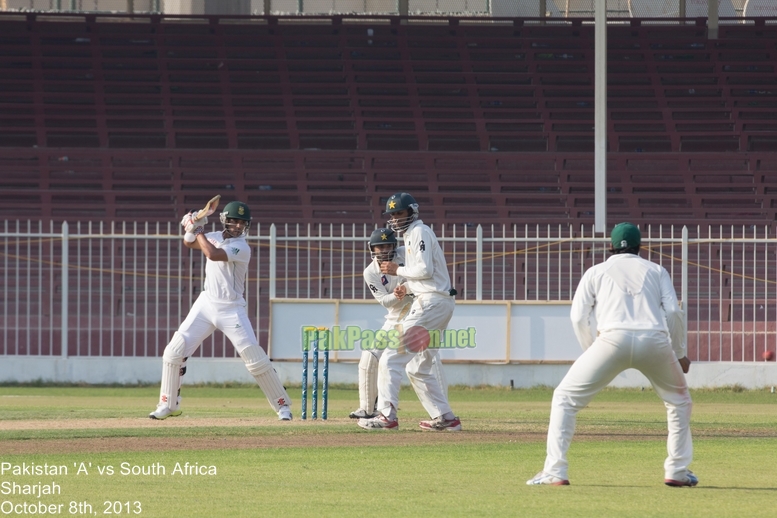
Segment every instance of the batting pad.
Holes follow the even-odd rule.
[[[179,369],[179,374],[177,386],[176,399],[173,404],[168,406],[173,410],[178,410],[180,406],[181,400],[181,393],[182,379],[187,369],[186,363],[189,357],[185,357]]]
[[[359,389],[360,408],[364,410],[369,414],[373,413],[375,402],[378,396],[377,378],[379,361],[371,351],[363,351],[360,359],[358,375]]]
[[[264,350],[257,345],[252,345],[240,352],[240,354],[248,371],[255,379],[261,389],[276,412],[284,405],[291,406],[291,401],[288,395]]]
[[[171,409],[177,409],[179,405],[178,398],[181,383],[182,369],[185,359],[183,355],[185,347],[184,337],[177,332],[175,332],[170,342],[166,347],[163,356],[163,365],[159,404],[163,403]]]

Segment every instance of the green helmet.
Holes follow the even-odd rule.
[[[386,203],[386,208],[385,213],[390,214],[397,211],[410,209],[413,213],[418,211],[418,205],[415,199],[409,193],[399,192],[401,193],[396,193],[389,197]]]
[[[397,232],[404,232],[418,217],[418,213],[419,209],[418,204],[414,198],[408,193],[401,192],[394,194],[387,199],[385,214],[391,215],[396,212],[406,210],[408,211],[408,215],[404,218],[398,219],[393,218],[388,221],[388,226]]]
[[[380,262],[389,261],[393,260],[398,243],[395,232],[389,228],[379,228],[371,233],[368,245],[369,247],[371,258],[376,259]],[[376,246],[386,244],[393,245],[392,249],[388,252],[376,252],[374,248]]]
[[[233,237],[240,237],[247,234],[250,227],[251,219],[251,215],[249,207],[245,203],[238,201],[232,201],[225,206],[223,211],[219,215],[221,223],[224,225],[226,231]],[[237,234],[233,231],[234,223],[228,223],[229,219],[234,219],[246,221],[247,223],[244,229]]]

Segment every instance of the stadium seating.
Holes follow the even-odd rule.
[[[302,21],[289,17],[192,17],[12,14],[0,15],[3,42],[0,53],[0,161],[3,190],[13,192],[12,202],[0,208],[1,217],[84,221],[111,220],[169,221],[216,193],[248,201],[260,222],[291,223],[324,222],[374,224],[389,193],[410,191],[423,203],[425,220],[432,223],[589,224],[593,221],[593,139],[594,39],[592,25],[575,19],[542,24],[528,18],[485,24],[483,20],[449,19],[314,17]],[[700,20],[666,27],[634,21],[608,29],[608,219],[628,219],[641,224],[774,224],[771,170],[777,125],[777,29],[770,25],[723,25],[718,40],[709,40]]]

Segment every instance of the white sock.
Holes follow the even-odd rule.
[[[391,404],[389,414],[387,415],[382,412],[381,413],[390,421],[396,420],[397,413],[395,408]]]

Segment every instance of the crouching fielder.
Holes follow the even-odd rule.
[[[187,248],[201,251],[206,258],[204,289],[195,302],[186,318],[165,349],[163,356],[163,367],[159,402],[156,410],[149,414],[150,418],[159,420],[181,415],[180,402],[180,392],[182,377],[186,371],[186,360],[194,353],[201,343],[217,329],[221,330],[234,346],[281,420],[291,420],[290,399],[267,355],[259,345],[247,313],[244,291],[251,251],[245,239],[250,226],[251,217],[249,207],[242,202],[234,201],[227,204],[219,218],[224,227],[223,231],[205,233],[203,225],[208,221],[193,219],[193,214],[186,214],[181,223],[185,230],[184,243]]]
[[[580,281],[572,302],[571,317],[573,328],[584,352],[574,363],[553,394],[547,442],[547,454],[543,470],[527,482],[528,485],[569,485],[567,454],[575,429],[577,413],[589,404],[593,397],[621,372],[630,368],[638,369],[645,375],[666,406],[668,427],[667,455],[664,465],[664,481],[666,485],[676,487],[694,487],[699,479],[688,469],[692,459],[692,442],[690,424],[692,403],[684,374],[689,371],[690,361],[686,355],[686,336],[683,317],[671,279],[664,267],[639,257],[641,234],[635,225],[622,223],[615,226],[611,234],[612,256],[587,270]],[[590,316],[595,309],[598,334],[595,338],[588,320]]]

